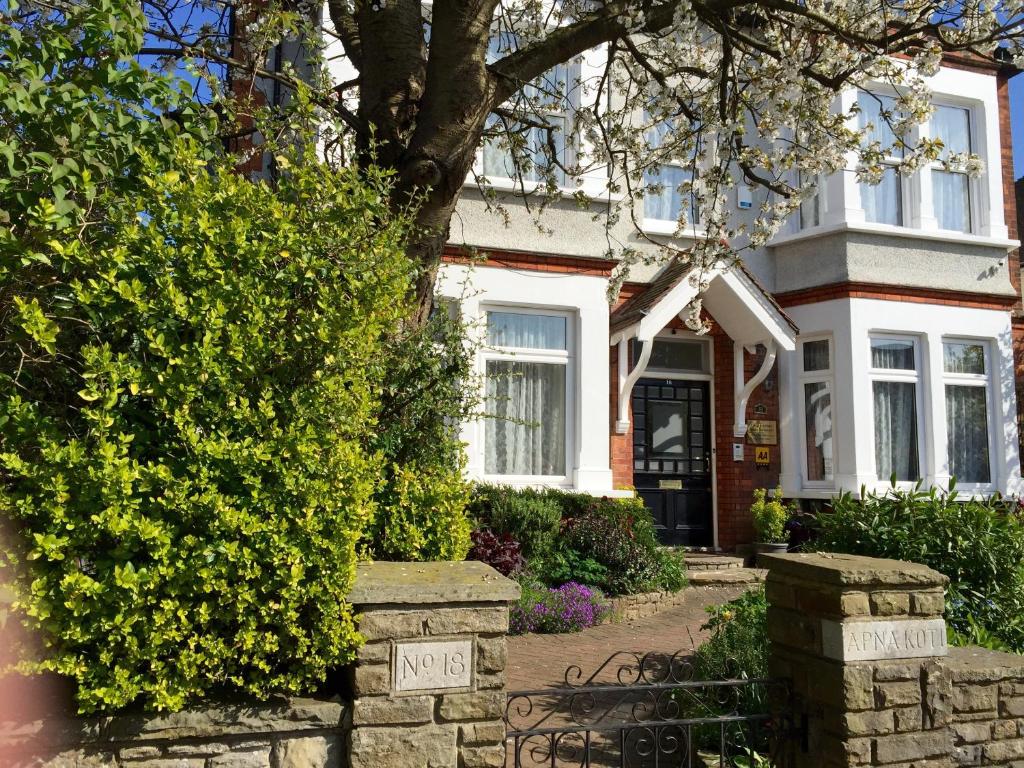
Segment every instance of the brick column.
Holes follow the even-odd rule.
[[[468,768],[500,767],[504,765],[504,729],[506,641],[509,602],[519,598],[519,586],[482,563],[375,563],[361,565],[350,599],[360,614],[358,628],[366,640],[352,672],[354,700],[349,755],[349,768],[439,768],[445,766]]]
[[[943,615],[945,576],[919,564],[835,554],[792,554],[766,556],[770,674],[791,679],[797,712],[808,717],[808,750],[794,749],[791,757],[794,768],[840,768],[889,765],[904,768],[947,768],[952,765],[950,721],[952,686],[941,660],[947,652]]]

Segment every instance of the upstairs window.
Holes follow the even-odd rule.
[[[862,206],[866,221],[870,222],[902,226],[905,220],[905,197],[903,180],[897,166],[902,161],[904,153],[902,142],[890,126],[899,119],[895,98],[861,92],[858,96],[857,102],[859,109],[858,122],[859,128],[866,131],[862,140],[865,148],[877,142],[882,153],[882,177],[880,183],[874,185],[863,182],[859,185]]]
[[[501,135],[484,141],[480,171],[489,179],[521,179],[525,182],[542,182],[551,177],[559,187],[567,184],[566,170],[572,160],[567,139],[571,126],[570,114],[577,95],[581,64],[578,59],[556,66],[526,86],[512,101],[512,105],[529,108],[540,125],[505,120],[493,114],[488,118],[486,128]],[[518,44],[516,36],[508,32],[500,32],[491,37],[486,61],[492,63],[515,51]]]
[[[990,382],[987,346],[980,342],[948,340],[943,342],[943,369],[949,473],[963,485],[989,485],[992,477],[990,457],[989,400]]]
[[[972,230],[972,199],[971,180],[965,171],[948,169],[940,162],[931,166],[934,214],[940,229],[967,233]],[[930,122],[931,136],[941,140],[943,144],[941,159],[946,160],[952,155],[965,155],[972,152],[971,131],[971,113],[967,108],[939,105],[935,109]]]
[[[911,338],[871,337],[870,344],[876,474],[880,481],[889,481],[893,476],[899,482],[916,482],[920,476],[919,450],[920,442],[918,410],[918,396],[920,379],[917,341]]]
[[[697,191],[696,160],[699,154],[699,145],[689,159],[673,157],[662,151],[674,131],[674,120],[665,120],[650,127],[647,132],[647,142],[652,153],[665,155],[660,162],[649,167],[644,173],[644,218],[649,220],[676,223],[684,211],[687,228],[695,229],[699,222]]]

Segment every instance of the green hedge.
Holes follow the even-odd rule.
[[[974,500],[949,492],[893,489],[883,494],[869,493],[859,501],[847,493],[832,500],[831,511],[817,515],[817,536],[810,545],[814,549],[905,560],[926,564],[951,579],[947,594],[947,622],[965,641],[997,644],[996,638],[1019,652],[1024,652],[1024,522],[1018,502],[995,497],[984,500]]]

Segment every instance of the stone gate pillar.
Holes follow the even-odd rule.
[[[348,768],[501,768],[504,764],[504,729],[506,642],[510,602],[519,598],[520,586],[481,562],[390,563],[378,562],[360,565],[350,599],[359,615],[358,628],[366,640],[352,672],[354,698]]]
[[[945,625],[943,621],[945,576],[925,566],[898,561],[826,553],[765,556],[770,652],[769,675],[792,679],[797,714],[806,716],[808,728],[807,750],[794,749],[790,759],[795,768],[840,768],[884,765],[947,768],[951,763],[950,715],[951,683],[938,659],[947,655]]]

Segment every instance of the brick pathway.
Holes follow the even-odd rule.
[[[707,617],[705,606],[726,602],[742,594],[748,586],[728,586],[724,587],[688,587],[686,599],[680,605],[651,617],[627,623],[607,624],[576,633],[559,635],[528,635],[508,638],[507,690],[528,690],[563,685],[566,667],[577,664],[586,676],[616,651],[659,652],[671,654],[681,650],[688,650],[700,644],[704,637],[700,630]]]

